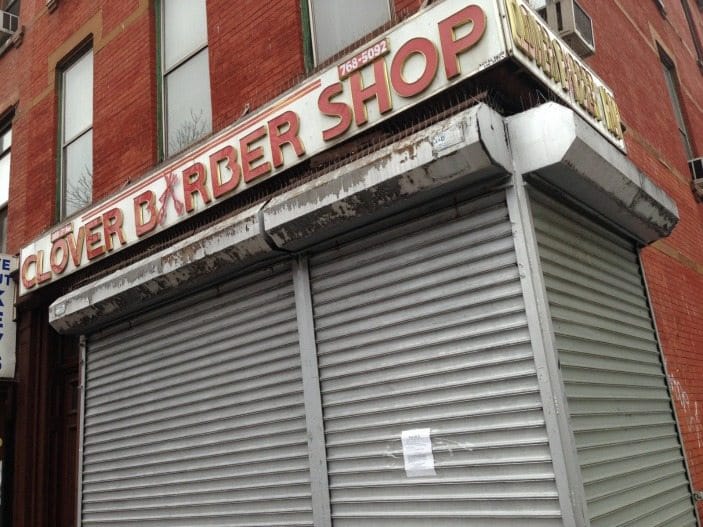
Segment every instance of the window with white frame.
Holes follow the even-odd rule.
[[[391,8],[389,0],[308,0],[310,13],[314,58],[316,64],[320,64],[345,48],[386,23],[391,19]]]
[[[9,126],[4,128],[0,127],[0,253],[6,252],[7,232],[7,219],[9,195],[10,167],[11,158],[10,151],[12,140],[12,131]]]
[[[162,66],[163,74],[165,149],[167,156],[174,155],[208,134],[212,131],[212,117],[210,89],[206,4],[205,0],[162,0]]]
[[[91,49],[82,54],[61,72],[61,171],[59,213],[61,219],[66,218],[91,203],[93,186],[93,53]]]

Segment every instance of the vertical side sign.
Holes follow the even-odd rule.
[[[16,337],[16,324],[14,318],[14,307],[17,289],[15,281],[11,277],[11,270],[16,267],[16,258],[5,254],[0,254],[0,378],[13,378],[15,374],[15,369],[16,357],[15,353]]]

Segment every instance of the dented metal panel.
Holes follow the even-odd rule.
[[[562,522],[514,248],[503,192],[429,215],[311,257],[311,283],[326,439],[332,519],[335,526],[516,526],[558,526]],[[417,469],[400,437],[414,430],[417,437],[427,433],[432,446],[422,463],[431,463],[435,476]]]
[[[233,281],[147,314],[89,338],[87,349],[81,519],[84,526],[178,526],[313,525],[306,428],[294,294],[289,265],[251,275],[247,280]]]
[[[532,204],[538,243],[561,368],[586,496],[591,527],[638,526],[695,526],[696,519],[668,390],[647,301],[635,246],[631,242],[541,197]]]

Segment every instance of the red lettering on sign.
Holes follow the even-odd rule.
[[[436,75],[439,64],[439,58],[437,49],[431,41],[425,38],[419,37],[410,40],[401,47],[397,52],[392,61],[391,68],[391,83],[395,91],[401,96],[405,98],[410,98],[424,91],[433,81]],[[411,82],[407,82],[404,77],[403,73],[406,62],[413,55],[421,55],[424,59],[424,70],[418,79]]]
[[[68,263],[69,253],[68,244],[65,238],[59,238],[53,242],[50,254],[50,265],[53,273],[57,275],[63,273]]]
[[[185,211],[185,206],[176,196],[175,191],[178,180],[176,173],[164,174],[163,178],[166,185],[166,188],[159,198],[159,202],[161,206],[158,214],[157,223],[162,226],[165,224],[167,216],[167,209],[169,200],[173,199],[174,207],[178,215],[181,216]]]
[[[255,166],[253,165],[264,158],[264,151],[262,146],[250,147],[256,142],[266,136],[267,131],[265,126],[262,126],[240,139],[240,151],[243,175],[245,182],[249,182],[266,174],[271,171],[271,163],[267,161]]]
[[[116,235],[122,247],[127,243],[124,235],[123,228],[124,217],[122,211],[116,207],[102,214],[102,219],[104,234],[105,245],[108,252],[113,250],[113,242],[112,237]]]
[[[487,23],[485,13],[478,5],[471,5],[459,11],[453,15],[441,21],[438,25],[442,52],[447,80],[461,74],[459,66],[459,55],[467,51],[479,42],[485,31]],[[455,40],[457,29],[468,24],[473,24],[468,34]]]
[[[210,170],[214,198],[216,199],[235,189],[239,185],[241,178],[241,170],[237,162],[237,151],[231,146],[227,146],[209,156]],[[222,181],[221,163],[231,172],[231,177],[226,181]]]
[[[138,238],[152,231],[157,226],[156,198],[155,193],[148,189],[133,199],[134,211],[135,230]]]
[[[271,154],[274,167],[279,168],[284,164],[284,158],[282,150],[282,146],[286,144],[290,145],[293,149],[298,157],[302,157],[305,153],[305,149],[299,136],[300,124],[299,116],[294,111],[286,111],[268,122],[268,130],[270,138]]]
[[[340,102],[334,102],[332,99],[344,92],[344,86],[340,81],[325,88],[321,93],[318,99],[318,109],[322,114],[339,119],[337,124],[323,131],[323,141],[330,141],[344,134],[350,128],[353,118],[353,114],[351,109],[346,103]]]
[[[191,212],[195,210],[194,195],[199,194],[205,205],[212,201],[206,186],[206,181],[207,177],[205,169],[202,163],[197,162],[183,171],[183,187],[185,207],[187,212]]]
[[[32,255],[27,256],[22,263],[21,273],[21,277],[22,283],[25,289],[30,289],[34,287],[37,283],[36,276],[36,268],[37,258],[35,254],[30,254]],[[35,276],[30,278],[29,276],[31,267],[34,267],[35,272]]]
[[[371,100],[377,99],[379,111],[382,115],[392,110],[391,95],[389,89],[385,60],[377,60],[372,66],[374,74],[374,82],[364,87],[363,80],[361,71],[354,72],[350,77],[350,85],[353,104],[355,121],[358,127],[364,124],[369,120],[366,109],[366,103]]]
[[[36,268],[37,270],[37,283],[40,284],[51,280],[51,273],[48,271],[43,271],[44,267],[45,257],[45,253],[42,249],[37,252]]]
[[[97,217],[90,221],[85,225],[86,229],[86,252],[88,260],[94,259],[102,255],[106,252],[105,247],[102,243],[102,231],[98,229],[102,226],[102,217]]]
[[[78,268],[81,264],[83,249],[85,242],[85,229],[82,225],[78,231],[77,240],[72,233],[68,234],[67,239],[69,250],[73,264]]]

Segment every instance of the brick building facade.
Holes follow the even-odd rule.
[[[364,27],[371,8],[345,14],[341,34],[358,25],[361,36],[325,50],[321,41],[327,19],[314,26],[317,0],[203,1],[206,35],[197,40],[197,17],[169,37],[170,1],[0,0],[1,9],[18,13],[16,29],[0,43],[0,135],[11,129],[9,182],[4,253],[19,255],[15,377],[1,380],[2,526],[139,525],[268,525],[473,525],[645,525],[693,525],[703,510],[695,500],[703,489],[703,213],[688,160],[703,156],[703,4],[694,0],[578,0],[592,22],[594,52],[570,62],[586,76],[559,81],[554,42],[517,0],[389,0],[380,12],[381,27]],[[437,252],[453,243],[443,229],[447,220],[463,232],[506,224],[518,275],[499,287],[519,289],[520,304],[495,313],[507,298],[497,291],[498,277],[467,293],[468,301],[398,288],[373,314],[326,320],[327,297],[366,282],[359,278],[328,287],[347,260],[381,281],[354,295],[373,299],[407,261],[433,262],[416,252],[437,238]],[[251,321],[224,318],[225,304],[253,314],[268,328],[278,297],[255,309],[249,303],[270,293],[255,288],[289,275],[299,364],[275,367],[300,369],[300,387],[272,395],[266,408],[224,400],[266,370],[267,363],[249,365],[234,346],[220,366],[250,373],[206,388],[218,394],[200,402],[188,397],[207,380],[182,381],[195,371],[210,372],[219,342],[239,337],[203,332],[211,309],[222,328]],[[197,56],[206,57],[207,78],[189,73],[189,82],[209,96],[209,124],[178,147],[169,143],[178,68]],[[319,131],[351,121],[319,150],[294,136],[321,107],[294,107],[326,72],[347,64],[351,72],[340,77]],[[452,345],[488,354],[475,364],[445,365],[450,349],[415,359],[408,354],[439,346],[441,322],[431,317],[455,303],[462,314],[451,328],[488,340]],[[73,154],[85,139],[90,157],[90,196],[72,209],[67,200]],[[158,203],[168,208],[168,191],[154,190],[152,204],[138,192],[171,170],[190,186],[179,201],[173,193],[172,223],[157,227]],[[502,269],[491,251],[500,234],[475,231],[456,249],[464,260]],[[424,91],[391,65],[411,37],[418,46],[405,57],[408,70],[437,53],[433,83]],[[266,414],[278,405],[301,417],[308,458],[304,469],[288,468],[299,455],[293,433],[268,431],[286,418]],[[201,184],[225,162],[238,165],[247,187],[216,198]],[[206,424],[260,415],[243,442],[197,443],[215,432]],[[366,337],[391,350],[412,321],[423,321],[411,344],[352,373],[353,353],[372,356]],[[90,56],[92,112],[72,109],[73,67]],[[137,227],[154,231],[124,240],[120,199],[134,200]],[[251,483],[237,471],[268,471],[248,441],[259,441],[272,453],[270,480]],[[170,332],[182,323],[183,340],[196,339],[185,371],[167,357],[181,345]],[[383,59],[393,101],[386,110],[369,72]],[[613,93],[618,108],[589,108],[587,87]],[[160,362],[182,394],[167,397],[156,370],[139,369]],[[519,314],[528,344],[517,350],[507,312]],[[257,140],[234,135],[259,116],[267,123]],[[356,74],[358,83],[352,115],[339,106]],[[173,438],[168,423],[147,437],[152,423],[173,420],[191,439]],[[398,268],[387,276],[362,267],[387,258]],[[468,66],[460,62],[488,44],[503,47]],[[247,398],[292,381],[283,375],[252,389]],[[61,252],[40,252],[40,240],[69,240]],[[361,66],[361,53],[383,43],[392,47]],[[195,50],[169,60],[167,46],[185,46],[195,38]],[[528,357],[532,361],[520,375],[497,369]],[[91,212],[101,211],[101,240],[91,239]],[[198,489],[197,482],[222,481],[227,467],[235,483]],[[336,360],[334,338],[356,342]],[[666,374],[659,376],[656,355],[637,355],[659,347]],[[181,423],[179,415],[205,415],[215,407],[220,414]],[[408,311],[431,298],[434,306],[424,315]],[[461,418],[484,428],[445,428]],[[583,255],[568,263],[570,236]],[[78,242],[89,248],[85,261],[72,256]],[[185,483],[159,483],[182,469]],[[473,309],[493,330],[474,328]],[[583,286],[580,292],[557,285],[571,279]],[[155,448],[129,457],[142,440]],[[575,137],[558,157],[554,152],[570,133]],[[421,460],[409,460],[413,433]],[[504,223],[489,218],[505,203]],[[145,360],[129,351],[143,340]],[[225,468],[198,462],[229,458]],[[70,132],[71,112],[85,121]],[[365,470],[351,479],[350,459]],[[418,239],[388,256],[394,243]],[[362,383],[365,376],[381,379],[371,388]],[[268,174],[254,175],[268,158]],[[339,324],[343,337],[327,336]],[[443,277],[445,266],[427,274]]]

